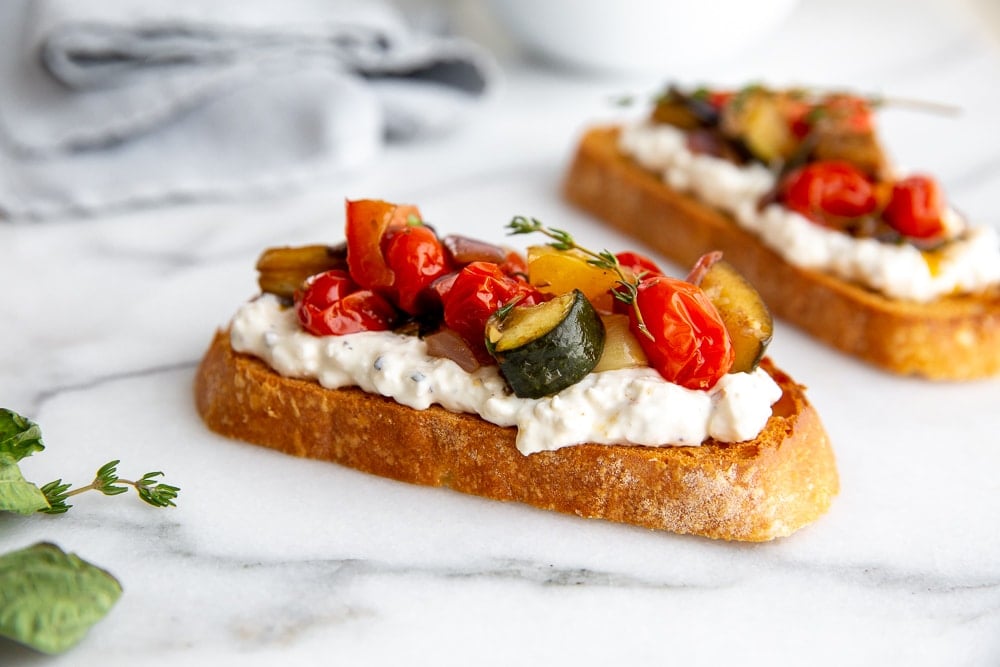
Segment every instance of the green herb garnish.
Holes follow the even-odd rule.
[[[121,586],[112,575],[51,544],[45,542],[0,556],[0,635],[45,653],[60,653],[75,645],[93,624],[105,615],[121,594]],[[59,479],[39,487],[24,478],[17,462],[36,452],[44,450],[40,428],[32,421],[8,409],[0,409],[0,510],[26,515],[41,512],[52,514],[65,513],[70,507],[66,499],[92,489],[107,495],[118,495],[133,487],[142,501],[157,507],[172,506],[180,488],[157,481],[162,472],[149,472],[136,481],[121,479],[117,473],[118,459],[101,466],[90,484],[74,489]]]
[[[563,230],[547,227],[537,219],[523,216],[515,216],[507,226],[511,235],[539,232],[554,240],[548,245],[558,250],[576,250],[588,256],[588,263],[598,268],[614,272],[618,276],[617,287],[611,290],[614,298],[633,307],[636,319],[636,326],[641,333],[652,340],[654,336],[649,332],[637,303],[638,286],[643,274],[631,277],[626,274],[616,256],[607,249],[597,252],[577,244],[571,235]]]
[[[32,421],[8,409],[0,409],[0,510],[28,514],[36,511],[54,514],[64,513],[72,506],[65,503],[66,499],[84,492],[94,490],[110,496],[125,493],[128,489],[125,485],[135,488],[140,499],[155,507],[173,506],[180,488],[155,481],[164,474],[158,471],[147,473],[135,481],[120,478],[117,473],[118,460],[111,461],[101,467],[90,484],[74,489],[59,478],[39,488],[23,478],[17,462],[35,452],[44,450],[40,428]]]

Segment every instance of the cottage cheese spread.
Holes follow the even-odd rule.
[[[874,239],[861,239],[818,225],[778,204],[772,204],[758,211],[758,201],[775,186],[775,176],[761,164],[741,166],[711,156],[693,154],[686,146],[684,133],[672,126],[644,122],[625,127],[620,138],[620,148],[644,167],[661,173],[664,182],[674,189],[693,193],[701,200],[731,215],[741,226],[757,234],[764,243],[790,262],[801,267],[827,272],[845,280],[857,282],[893,298],[925,302],[956,292],[976,292],[1000,282],[1000,239],[995,228],[983,226],[970,227],[953,211],[949,210],[946,223],[955,240],[936,253],[933,269],[922,252],[909,244],[887,244]]]
[[[781,397],[781,389],[763,370],[725,375],[710,391],[695,391],[667,382],[652,368],[616,370],[589,374],[584,380],[552,396],[539,399],[513,397],[496,367],[483,367],[469,374],[452,361],[428,356],[425,343],[417,337],[385,332],[368,332],[342,336],[317,337],[301,330],[294,309],[283,307],[277,298],[266,294],[242,307],[231,322],[231,340],[234,350],[259,357],[283,376],[314,379],[329,389],[353,386],[392,398],[399,403],[421,411],[436,403],[451,411],[474,413],[497,426],[518,426],[517,447],[524,455],[581,443],[651,445],[700,445],[708,436],[728,443],[756,438],[771,414],[771,405]]]

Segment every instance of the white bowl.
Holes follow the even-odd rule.
[[[722,60],[767,35],[784,19],[797,4],[797,0],[613,0],[487,0],[493,15],[506,26],[512,38],[529,51],[550,60],[586,70],[657,72],[684,66]]]

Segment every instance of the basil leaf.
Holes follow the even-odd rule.
[[[48,500],[42,491],[35,485],[24,479],[17,463],[11,455],[4,453],[0,453],[0,511],[8,511],[26,515],[51,507]]]
[[[30,420],[6,408],[0,408],[0,454],[10,454],[16,462],[28,456],[34,452],[44,450],[40,427]]]
[[[4,636],[44,653],[53,654],[65,651],[80,641],[92,625],[104,617],[120,596],[122,590],[120,584],[112,575],[72,554],[67,554],[54,544],[39,543],[25,549],[0,556],[0,636]]]

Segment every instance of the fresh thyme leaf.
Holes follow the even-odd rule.
[[[642,313],[637,304],[638,285],[642,275],[630,277],[625,273],[616,256],[607,249],[597,252],[577,244],[571,235],[564,230],[546,227],[542,222],[535,218],[527,218],[523,216],[515,216],[507,226],[510,235],[515,235],[539,232],[554,240],[548,245],[560,251],[577,250],[588,257],[588,263],[596,267],[612,271],[617,274],[619,287],[612,290],[614,297],[622,302],[632,305],[638,330],[650,339],[654,339],[645,324]]]
[[[123,486],[114,486],[120,481],[116,471],[117,465],[121,462],[118,460],[113,460],[100,468],[97,472],[94,480],[91,485],[93,489],[109,496],[117,495],[127,492],[127,487]]]
[[[173,506],[180,487],[155,482],[156,478],[163,476],[162,472],[147,473],[137,482],[121,479],[116,471],[120,460],[110,461],[98,469],[92,482],[88,485],[73,489],[61,479],[54,480],[40,488],[24,479],[17,462],[32,453],[43,449],[40,428],[34,423],[9,409],[0,409],[0,510],[28,514],[36,512],[55,514],[64,513],[73,506],[66,502],[68,498],[90,490],[98,491],[109,496],[127,493],[129,485],[135,488],[141,500],[156,507]]]
[[[68,496],[67,491],[70,489],[71,485],[67,483],[63,483],[61,479],[57,479],[42,486],[41,490],[48,502],[49,507],[38,511],[50,514],[62,514],[69,510],[72,506],[65,502]]]
[[[155,507],[175,506],[174,502],[181,488],[155,481],[164,475],[161,471],[149,472],[137,481],[133,481],[120,478],[117,473],[118,460],[113,460],[99,468],[92,482],[88,485],[70,490],[70,484],[63,484],[61,479],[46,484],[42,489],[48,499],[50,507],[41,511],[54,514],[63,513],[73,506],[64,502],[70,497],[88,491],[97,491],[108,496],[120,495],[128,491],[128,486],[135,488],[140,499]]]
[[[155,478],[163,475],[163,472],[148,472],[135,485],[140,498],[147,503],[156,507],[166,507],[175,505],[173,501],[177,496],[180,489],[175,486],[154,482]]]
[[[121,595],[122,589],[118,581],[107,572],[50,543],[39,543],[27,548],[0,556],[0,635],[47,654],[61,653],[80,641],[92,625],[104,617]]]
[[[8,454],[13,457],[14,461],[19,461],[35,452],[44,450],[40,427],[30,420],[6,408],[0,408],[0,454]]]
[[[500,306],[495,313],[498,319],[502,321],[506,318],[517,304],[524,299],[525,294],[518,294],[512,298],[509,302]]]

